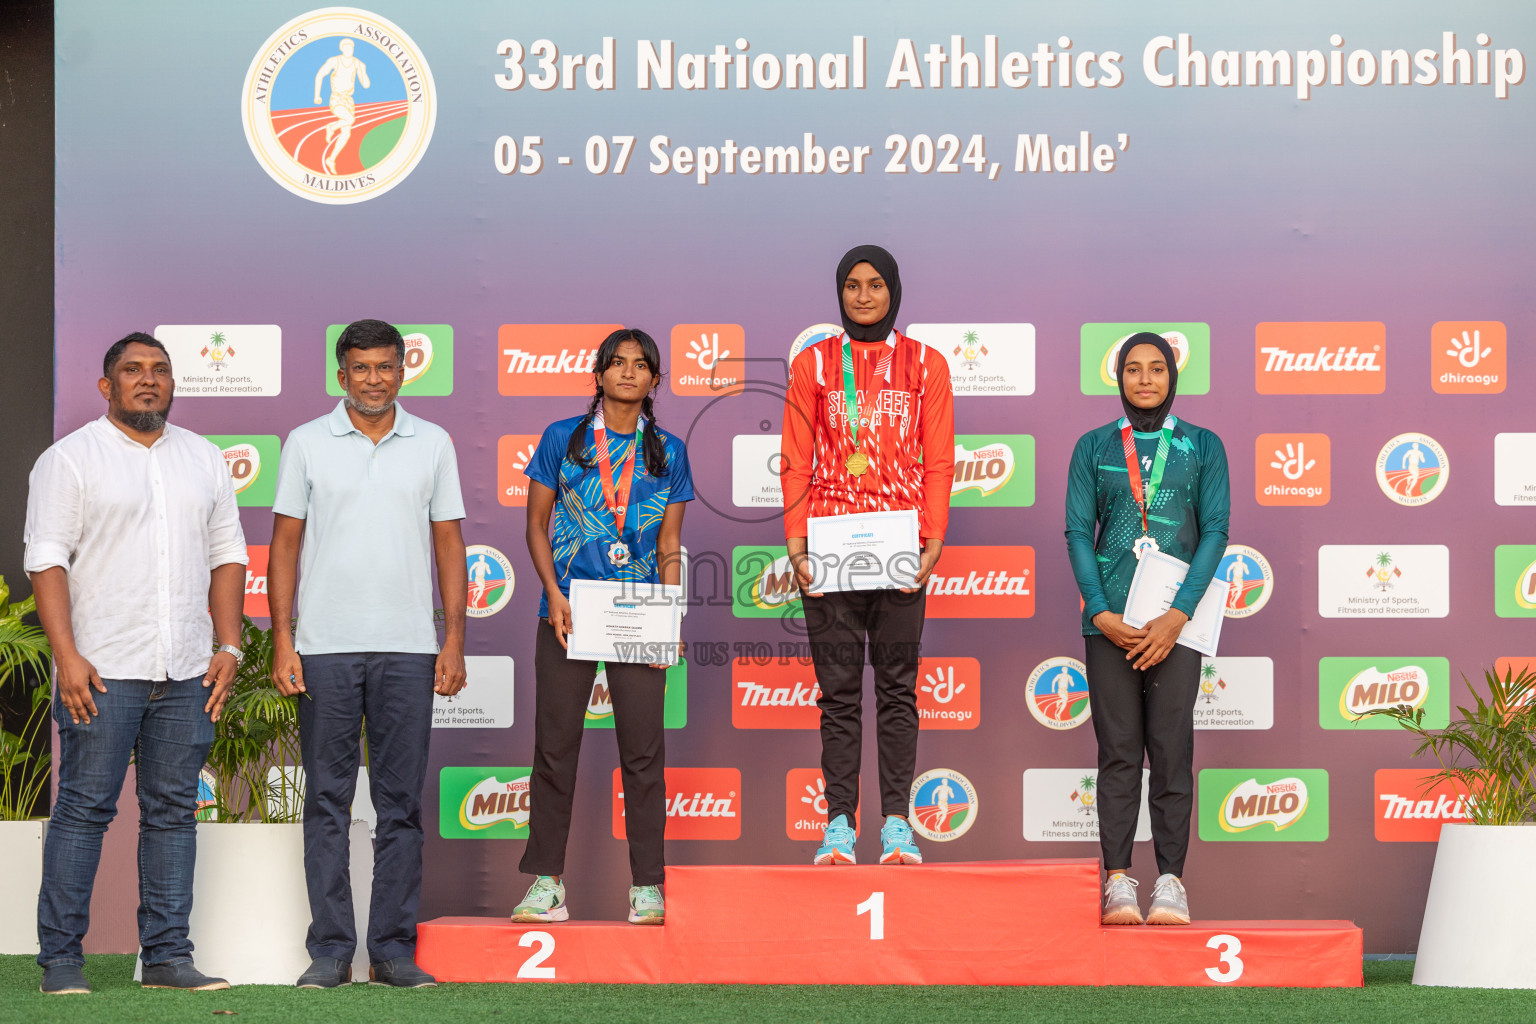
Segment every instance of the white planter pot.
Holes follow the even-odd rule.
[[[1522,882],[1536,859],[1536,826],[1490,826],[1447,824],[1442,827],[1424,915],[1413,980],[1415,984],[1459,987],[1536,988],[1536,892]]]
[[[233,984],[261,984],[292,985],[311,962],[303,942],[311,920],[305,883],[302,824],[273,824],[200,822],[198,826],[198,851],[194,881],[194,901],[189,924],[196,965],[202,973],[227,979]],[[350,826],[351,870],[358,944],[353,966],[354,979],[366,980],[369,965],[365,939],[372,878],[373,846],[366,823],[354,820]]]
[[[0,954],[24,954],[35,955],[40,951],[37,936],[37,908],[42,876],[43,849],[47,820],[1,821],[0,824],[0,913]]]

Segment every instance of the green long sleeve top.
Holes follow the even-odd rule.
[[[1122,615],[1137,563],[1131,544],[1142,533],[1141,515],[1132,496],[1118,420],[1087,433],[1077,442],[1071,459],[1066,496],[1066,536],[1070,561],[1083,602],[1082,634],[1100,634],[1091,619],[1103,610]],[[1191,617],[1226,550],[1230,508],[1228,465],[1222,441],[1211,431],[1176,418],[1163,480],[1148,512],[1148,530],[1162,551],[1191,565],[1172,606]],[[1160,434],[1134,432],[1144,482],[1150,478],[1149,466]]]

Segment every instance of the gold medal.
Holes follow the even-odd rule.
[[[863,452],[856,450],[846,459],[846,468],[851,475],[857,477],[862,476],[867,470],[869,466],[869,458]]]

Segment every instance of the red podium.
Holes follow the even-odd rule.
[[[443,918],[421,924],[417,963],[444,981],[548,981],[653,983],[1166,985],[1338,987],[1362,985],[1362,932],[1350,922],[1214,921],[1183,927],[1100,927],[1097,862],[1064,859],[903,867],[703,866],[668,868],[666,926],[642,927],[620,923],[510,924],[503,919]],[[805,907],[802,913],[763,913],[763,906]]]

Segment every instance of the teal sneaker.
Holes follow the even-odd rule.
[[[628,920],[630,924],[651,925],[660,925],[664,923],[665,913],[664,900],[660,887],[655,885],[629,887],[629,911]]]
[[[565,903],[565,888],[562,882],[554,877],[540,875],[526,893],[524,900],[513,910],[511,921],[518,923],[562,922],[568,920],[569,916]]]
[[[883,850],[880,860],[880,864],[922,864],[922,856],[915,843],[913,831],[908,821],[904,817],[890,816],[886,820],[881,832]]]
[[[831,820],[826,827],[822,844],[818,849],[812,863],[818,865],[856,864],[854,848],[856,834],[845,815],[840,814]]]

